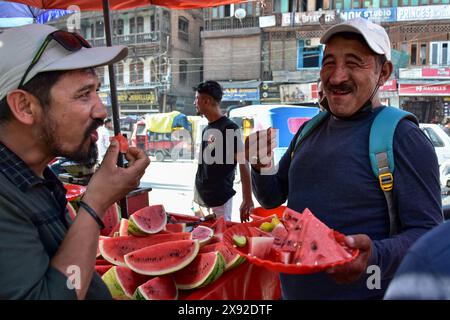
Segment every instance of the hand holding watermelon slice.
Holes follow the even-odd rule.
[[[360,234],[344,237],[345,245],[351,248],[359,250],[359,254],[358,257],[349,263],[332,267],[325,272],[331,277],[338,283],[344,284],[345,283],[351,283],[359,279],[363,273],[365,273],[367,269],[369,259],[371,255],[372,247],[372,241],[367,235]]]
[[[128,149],[128,142],[126,137],[119,133],[115,136],[110,138],[110,141],[115,140],[117,140],[119,143],[119,147],[120,153],[127,153]]]

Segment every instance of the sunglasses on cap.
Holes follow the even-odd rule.
[[[91,46],[81,35],[61,30],[58,30],[51,33],[46,37],[29,66],[25,72],[19,84],[18,89],[22,87],[27,76],[32,69],[37,63],[40,59],[51,40],[54,40],[60,44],[64,48],[69,51],[74,52],[78,51],[83,47],[87,48],[91,48]]]

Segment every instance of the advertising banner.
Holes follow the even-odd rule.
[[[434,5],[430,6],[424,6],[402,7],[397,7],[397,21],[412,21],[435,20],[450,19],[450,5]]]
[[[350,20],[359,17],[375,22],[396,22],[396,8],[368,8],[366,9],[358,9],[344,10],[340,12],[340,16],[342,20]]]
[[[399,86],[399,95],[402,96],[450,96],[450,84],[443,84],[429,83],[431,84],[423,83],[417,83],[411,84],[401,83]]]

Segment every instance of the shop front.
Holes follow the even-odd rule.
[[[430,123],[442,123],[449,112],[448,108],[450,100],[450,82],[438,81],[402,81],[399,85],[400,107],[405,110],[414,113],[419,118],[419,122]]]

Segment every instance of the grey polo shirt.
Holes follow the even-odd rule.
[[[50,261],[57,251],[66,234],[69,227],[66,207],[65,188],[49,168],[45,168],[44,175],[45,179],[38,178],[22,160],[0,142],[0,299],[77,299],[76,292],[67,285],[68,279],[65,274],[50,266]],[[111,299],[110,292],[95,271],[85,299]]]

